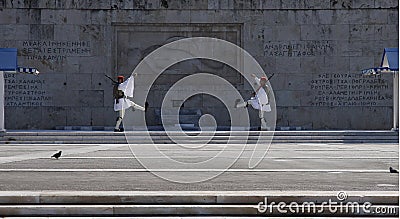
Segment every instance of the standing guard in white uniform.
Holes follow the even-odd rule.
[[[267,124],[264,117],[264,112],[270,112],[271,110],[268,95],[270,91],[268,85],[266,85],[267,80],[268,81],[266,77],[257,78],[255,74],[252,74],[258,86],[259,86],[255,92],[253,97],[249,100],[242,103],[238,103],[239,99],[236,103],[235,108],[248,107],[246,106],[250,105],[255,109],[259,111],[259,116],[261,123],[261,130],[268,130]]]
[[[125,128],[120,128],[120,126],[125,114],[125,110],[131,107],[138,110],[145,111],[148,105],[146,102],[145,107],[141,106],[128,99],[128,97],[133,98],[134,84],[134,79],[137,75],[136,72],[135,74],[131,76],[125,81],[124,80],[124,76],[119,76],[117,77],[117,81],[114,85],[113,93],[114,99],[114,110],[119,112],[119,116],[117,118],[115,127],[114,132],[123,132]]]

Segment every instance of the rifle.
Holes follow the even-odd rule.
[[[118,84],[118,82],[113,79],[109,76],[105,74],[105,78],[106,77],[112,81],[114,85],[115,84]]]
[[[274,76],[274,72],[270,77],[269,76],[267,81],[271,81],[269,80]]]

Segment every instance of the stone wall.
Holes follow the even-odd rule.
[[[80,0],[0,0],[0,47],[16,47],[19,51],[19,65],[36,67],[42,72],[39,77],[17,74],[5,74],[6,129],[52,129],[58,126],[113,126],[116,115],[112,108],[112,86],[103,74],[113,75],[117,72],[128,75],[142,58],[157,47],[180,37],[201,36],[211,36],[227,40],[241,46],[254,56],[268,74],[275,73],[272,83],[277,103],[277,126],[300,126],[311,129],[390,129],[392,122],[392,77],[388,75],[369,78],[361,77],[359,70],[379,65],[384,47],[398,47],[398,0],[251,0],[131,0],[126,1],[112,0],[102,1]],[[249,87],[238,74],[220,64],[201,61],[195,65],[181,66],[186,72],[170,69],[157,82],[148,101],[151,107],[147,116],[150,125],[158,125],[153,112],[160,106],[160,99],[172,83],[188,74],[195,72],[197,67],[204,67],[209,72],[224,74],[242,93],[246,99],[249,95]],[[185,108],[198,108],[219,118],[222,125],[230,123],[223,106],[208,96],[198,95],[185,103]],[[257,112],[250,111],[252,122],[257,125]],[[138,83],[146,83],[145,78],[138,77]]]

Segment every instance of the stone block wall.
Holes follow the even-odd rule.
[[[113,75],[117,73],[129,75],[140,60],[151,51],[167,42],[184,37],[199,36],[217,37],[234,43],[246,49],[261,65],[267,74],[276,73],[271,82],[277,102],[277,126],[301,126],[311,129],[390,129],[392,122],[392,75],[385,75],[369,78],[362,77],[359,70],[380,65],[384,47],[398,47],[398,0],[218,0],[110,0],[104,1],[76,0],[0,0],[0,47],[18,47],[19,65],[37,67],[41,72],[40,77],[18,74],[5,74],[6,129],[52,129],[58,126],[113,126],[116,115],[112,108],[112,86],[104,74]],[[153,113],[160,105],[161,97],[176,80],[199,70],[220,74],[235,85],[247,99],[250,95],[248,83],[236,73],[220,64],[199,61],[172,67],[153,85],[148,101],[152,107],[147,116],[149,125],[157,125]],[[204,112],[214,114],[222,125],[229,124],[229,119],[220,103],[205,95],[188,100],[184,107],[199,108]],[[137,79],[138,87],[147,85],[146,76],[142,75]],[[257,125],[257,112],[250,111],[252,122]]]

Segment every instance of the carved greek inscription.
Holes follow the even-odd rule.
[[[26,56],[28,60],[40,60],[59,61],[63,61],[66,57],[73,56],[87,56],[91,55],[91,43],[88,41],[23,41],[22,44],[21,55]]]
[[[280,42],[268,41],[264,46],[264,56],[271,57],[308,57],[312,56],[331,55],[335,52],[335,46],[332,42],[328,41],[296,41]]]
[[[4,73],[5,87],[5,107],[26,107],[43,106],[47,105],[51,102],[53,97],[44,89],[46,82],[45,80],[38,77],[32,78],[25,78],[17,77],[17,75],[13,73]]]
[[[310,88],[314,95],[310,106],[379,106],[388,105],[389,101],[392,99],[391,90],[388,83],[389,81],[381,76],[364,77],[360,74],[342,73],[336,74],[320,74],[310,82]]]

